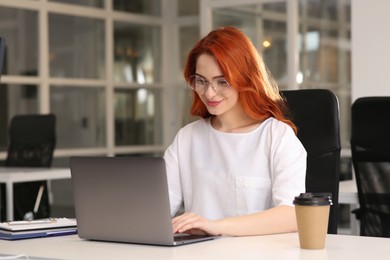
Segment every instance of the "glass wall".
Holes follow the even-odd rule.
[[[39,64],[38,58],[39,54],[38,41],[38,12],[33,10],[28,10],[9,7],[0,7],[0,36],[6,40],[5,57],[3,69],[3,75],[13,75],[22,78],[28,78],[39,75]],[[17,114],[30,113],[36,113],[39,111],[38,96],[39,86],[36,81],[27,80],[16,82],[8,82],[4,81],[4,77],[1,78],[3,84],[0,85],[0,154],[7,149],[8,129],[9,119]]]
[[[9,2],[5,5],[0,0],[0,36],[6,39],[6,55],[0,92],[0,161],[6,157],[8,126],[12,117],[18,114],[39,113],[54,113],[57,118],[56,132],[57,136],[56,154],[53,166],[67,166],[69,155],[111,155],[134,154],[141,155],[162,154],[163,149],[164,126],[163,113],[165,84],[162,77],[163,65],[163,26],[162,11],[163,3],[159,0],[134,0],[130,1],[120,0],[48,0],[26,2],[26,8],[21,8],[21,3]],[[175,1],[169,1],[164,5],[172,5]]]
[[[194,16],[194,15],[198,16],[199,14],[199,0],[177,0],[177,6],[178,14],[177,14],[179,17]]]
[[[105,91],[103,87],[61,86],[51,86],[50,101],[51,112],[55,114],[57,118],[56,124],[57,142],[57,149],[66,148],[102,147],[106,146],[106,119],[105,108],[106,104],[105,97]]]
[[[118,22],[114,24],[114,81],[143,84],[161,82],[161,28],[158,26],[149,26]]]
[[[49,59],[50,77],[71,78],[94,79],[105,79],[105,40],[104,21],[100,19],[94,19],[69,15],[53,14],[49,14]]]
[[[155,0],[113,0],[113,4],[114,10],[121,11],[129,12],[130,13],[145,14],[149,15],[160,16],[161,14],[161,1]]]
[[[38,35],[39,32],[38,27],[38,12],[34,10],[28,10],[9,7],[0,7],[0,36],[6,40],[5,61],[4,60],[3,74],[26,76],[35,76],[39,74],[38,58],[40,53],[38,46],[39,42]]]
[[[162,144],[162,134],[160,130],[162,118],[161,101],[161,91],[157,90],[142,88],[137,89],[126,90],[115,90],[115,97],[115,145],[145,145]]]
[[[80,5],[83,6],[98,7],[102,8],[104,5],[104,0],[50,0],[48,1],[54,2],[70,4]]]

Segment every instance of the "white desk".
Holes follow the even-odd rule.
[[[351,211],[359,207],[358,195],[357,188],[355,180],[348,180],[344,181],[340,181],[339,186],[339,204],[348,204],[350,205],[350,209]],[[355,235],[359,235],[359,223],[355,215],[351,213],[350,216],[350,224],[351,234]]]
[[[322,250],[300,250],[297,233],[275,235],[244,237],[225,237],[212,241],[208,241],[176,247],[170,247],[101,242],[88,241],[79,239],[77,235],[15,241],[0,241],[0,256],[23,254],[28,255],[30,260],[41,259],[70,259],[74,260],[81,259],[86,260],[91,259],[95,260],[104,259],[178,259],[182,260],[201,259],[222,259],[226,260],[233,259],[257,260],[261,259],[318,260],[344,260],[349,259],[360,260],[373,259],[378,260],[389,259],[390,245],[390,238],[380,238],[338,235],[328,235],[326,249]]]
[[[6,187],[7,215],[7,220],[13,220],[14,215],[13,208],[13,184],[20,182],[39,181],[44,180],[67,179],[71,179],[70,168],[28,168],[0,167],[0,183],[5,183]]]
[[[355,205],[359,204],[358,197],[357,188],[355,180],[346,180],[344,181],[340,181],[339,186],[339,203],[344,204],[355,204]]]

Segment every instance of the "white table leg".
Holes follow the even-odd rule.
[[[7,210],[6,212],[7,218],[6,220],[14,220],[14,215],[13,208],[14,210],[13,199],[13,183],[11,182],[6,182],[6,192]]]

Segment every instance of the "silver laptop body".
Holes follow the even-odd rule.
[[[168,189],[165,164],[164,159],[159,157],[71,157],[70,164],[76,217],[79,237],[84,239],[119,242],[161,245],[171,246],[208,240],[214,238],[206,236],[178,236],[179,241],[175,241],[172,229]]]

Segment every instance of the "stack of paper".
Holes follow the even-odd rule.
[[[0,239],[13,240],[42,237],[56,236],[73,234],[77,234],[77,223],[75,219],[63,218],[51,218],[47,219],[40,219],[29,221],[12,221],[0,223]]]

